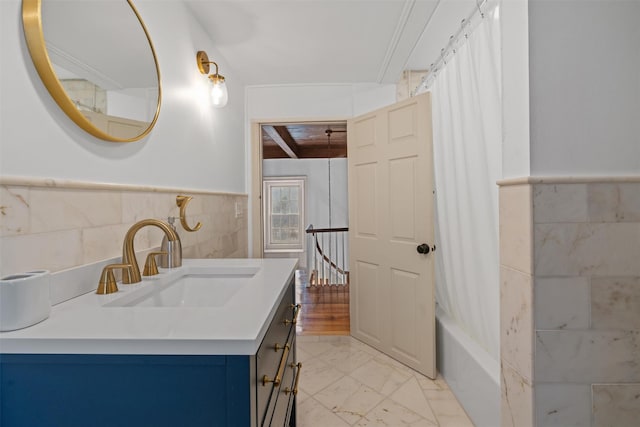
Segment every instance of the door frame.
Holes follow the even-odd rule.
[[[319,118],[292,118],[262,119],[252,119],[250,123],[251,145],[250,149],[251,181],[249,203],[249,216],[250,220],[249,229],[249,247],[250,251],[249,256],[253,258],[264,258],[264,244],[263,240],[264,226],[264,217],[262,197],[262,182],[263,178],[262,169],[262,162],[263,158],[262,149],[262,138],[260,130],[262,125],[275,125],[273,126],[292,124],[317,124],[333,122],[346,122],[351,117],[337,116],[328,116]]]

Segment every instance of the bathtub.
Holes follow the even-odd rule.
[[[437,368],[448,384],[476,427],[495,427],[500,425],[500,364],[461,329],[454,320],[438,306],[436,312]]]

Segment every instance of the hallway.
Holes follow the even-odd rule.
[[[297,335],[349,335],[350,330],[349,297],[349,286],[315,286],[307,287],[308,279],[306,271],[302,270],[296,270],[296,302],[302,305],[296,328]]]

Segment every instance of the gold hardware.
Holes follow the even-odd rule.
[[[122,259],[123,263],[129,263],[132,267],[129,277],[123,277],[123,283],[127,284],[132,283],[137,283],[141,281],[141,276],[134,249],[134,239],[137,232],[142,228],[146,226],[155,226],[161,229],[167,237],[168,241],[179,241],[180,239],[178,235],[166,222],[156,219],[145,219],[136,223],[129,229],[124,238]]]
[[[301,304],[292,304],[291,303],[290,308],[294,309],[295,313],[294,318],[291,320],[286,319],[282,322],[286,325],[291,324],[297,324],[297,319],[299,314],[301,310]]]
[[[104,267],[100,278],[98,287],[95,293],[101,295],[113,293],[118,292],[118,289],[115,277],[113,271],[115,269],[123,269],[123,282],[125,276],[127,277],[130,275],[132,267],[130,264],[111,264]]]
[[[207,75],[213,86],[211,90],[211,95],[214,107],[224,107],[229,99],[224,76],[218,73],[218,65],[216,62],[210,61],[205,51],[198,51],[196,56],[198,69],[203,74]],[[210,64],[215,65],[215,73],[208,75],[210,70]]]
[[[277,342],[274,347],[274,349],[277,353],[280,349],[283,349],[289,345],[287,344],[283,345],[285,346],[280,346]]]
[[[283,390],[284,393],[288,395],[291,391],[294,395],[297,395],[298,391],[298,387],[302,365],[302,363],[297,363],[297,364],[292,362],[289,366],[292,368],[298,368],[297,373],[296,371],[296,376],[293,390],[292,390],[288,387]]]
[[[274,379],[271,379],[266,375],[263,376],[262,381],[263,386],[266,386],[267,383],[273,382],[275,387],[279,386],[281,382],[285,367],[290,348],[289,344],[285,344],[283,354],[280,362],[276,376]]]
[[[185,230],[189,232],[193,232],[197,231],[201,228],[202,224],[198,222],[193,229],[187,224],[186,217],[186,208],[187,204],[191,201],[193,197],[189,196],[178,195],[176,198],[176,203],[180,210],[180,220],[182,225]]]
[[[95,137],[108,141],[117,142],[130,142],[137,141],[148,135],[156,123],[160,112],[162,93],[160,70],[155,50],[148,31],[140,15],[131,0],[126,0],[140,24],[148,42],[153,57],[158,85],[158,98],[154,116],[146,129],[137,136],[129,138],[122,138],[111,134],[105,129],[100,128],[89,120],[77,107],[70,97],[57,76],[48,52],[44,36],[42,17],[42,0],[22,0],[22,19],[26,43],[32,60],[41,80],[53,99],[66,115],[82,129]]]
[[[147,256],[144,267],[143,272],[143,276],[151,276],[159,274],[159,273],[155,256],[160,255],[165,255],[168,253],[165,251],[159,251],[155,252],[150,252]]]

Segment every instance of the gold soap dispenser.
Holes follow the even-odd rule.
[[[160,267],[165,268],[171,268],[180,267],[182,264],[182,248],[180,239],[173,241],[168,240],[166,234],[162,239],[160,251],[165,253],[160,256]],[[167,221],[172,229],[178,233],[174,224],[176,217],[168,217]]]

